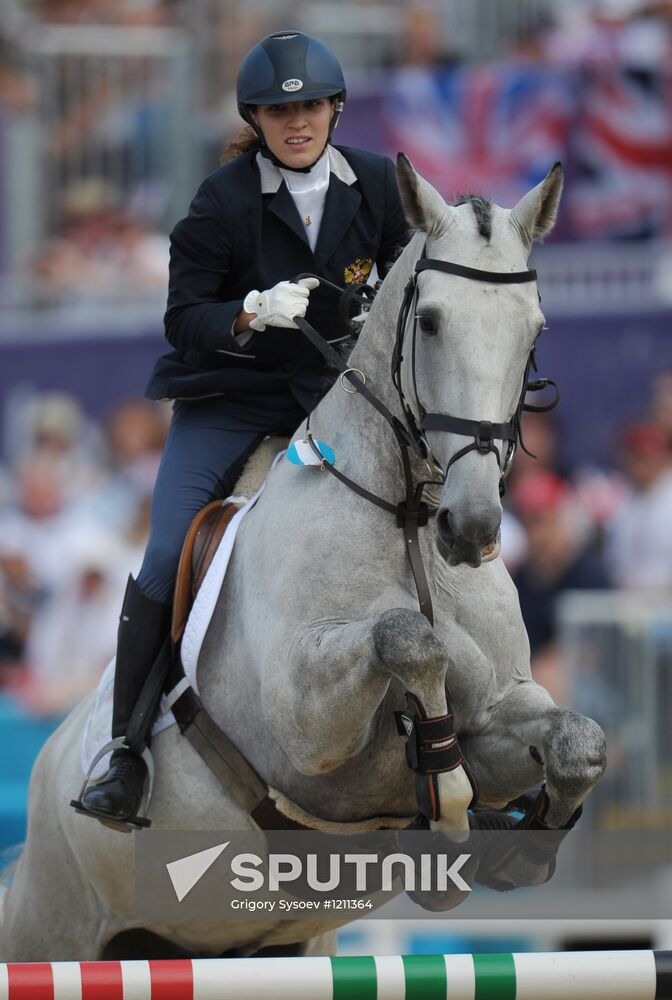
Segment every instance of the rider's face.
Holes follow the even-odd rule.
[[[319,158],[327,142],[333,106],[329,98],[318,99],[259,106],[251,110],[263,133],[268,148],[281,162],[289,167],[300,168],[309,166]]]

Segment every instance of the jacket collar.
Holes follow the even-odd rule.
[[[326,261],[336,248],[347,230],[361,203],[361,195],[353,186],[357,181],[357,176],[345,157],[334,146],[329,146],[330,182],[326,195],[323,215],[314,257],[318,262]],[[257,153],[256,161],[260,172],[262,194],[274,194],[268,208],[277,216],[310,248],[305,230],[291,195],[278,168]]]
[[[282,175],[278,167],[274,166],[268,159],[257,153],[256,160],[260,173],[262,194],[271,194],[276,193],[284,182]],[[340,151],[330,145],[328,150],[330,173],[348,186],[356,183],[357,177],[349,163]]]

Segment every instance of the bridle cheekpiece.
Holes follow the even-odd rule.
[[[427,412],[420,400],[417,387],[416,370],[418,274],[426,270],[435,270],[473,280],[499,284],[515,284],[536,281],[537,273],[534,268],[519,272],[500,272],[477,269],[447,261],[425,257],[424,250],[407,283],[397,321],[396,336],[391,365],[392,380],[397,392],[407,428],[417,451],[422,454],[439,470],[440,465],[432,454],[425,431],[443,431],[474,438],[472,442],[455,453],[443,472],[444,480],[453,464],[463,456],[474,450],[482,454],[494,453],[501,471],[500,494],[504,493],[504,481],[510,467],[518,442],[526,450],[522,437],[522,415],[524,411],[547,412],[558,403],[559,393],[556,383],[548,378],[529,381],[530,370],[536,371],[535,351],[533,347],[528,358],[517,406],[510,420],[505,422],[467,419],[448,414]],[[411,377],[416,410],[410,406],[403,392],[401,381],[401,372],[405,337],[411,310],[413,314],[411,342]],[[550,385],[555,388],[555,397],[549,404],[538,406],[525,403],[526,392],[542,390]],[[497,440],[507,443],[504,461],[496,444]]]

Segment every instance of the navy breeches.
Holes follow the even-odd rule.
[[[203,507],[213,500],[223,498],[230,494],[246,460],[264,436],[271,433],[291,435],[306,416],[306,412],[288,397],[286,408],[275,410],[234,406],[221,396],[199,400],[176,400],[153,495],[150,536],[137,582],[147,597],[166,603],[171,600],[182,546],[192,520]]]

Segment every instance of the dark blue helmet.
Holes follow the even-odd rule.
[[[251,105],[274,104],[309,100],[338,95],[341,103],[346,97],[346,88],[341,66],[331,51],[320,41],[299,31],[285,30],[267,36],[250,50],[244,58],[239,71],[237,85],[237,97],[239,113],[244,120],[253,125],[247,108]],[[341,111],[342,104],[336,110]]]

